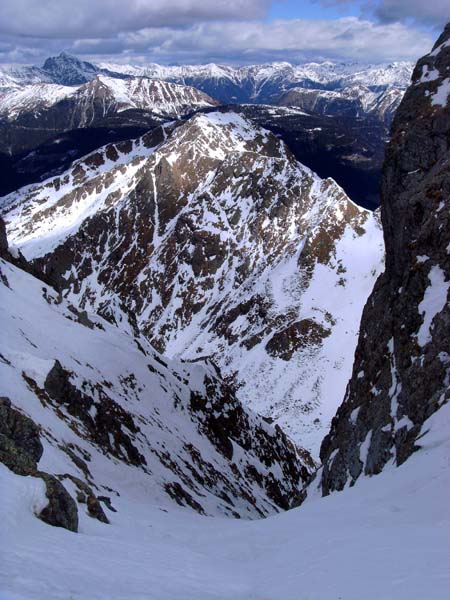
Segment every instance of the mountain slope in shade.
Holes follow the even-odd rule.
[[[321,447],[321,457],[324,466],[318,480],[323,494],[343,489],[348,483],[352,484],[362,475],[379,474],[390,462],[400,465],[422,447],[422,438],[427,430],[426,420],[450,399],[450,367],[449,344],[450,318],[450,235],[449,212],[450,182],[448,163],[448,143],[450,131],[450,23],[436,43],[431,53],[420,59],[414,71],[412,84],[407,91],[394,120],[391,141],[387,149],[383,173],[381,214],[386,242],[386,271],[378,280],[364,310],[352,377],[344,400]]]
[[[215,106],[217,102],[202,92],[193,88],[172,83],[141,78],[118,79],[98,74],[88,82],[78,87],[61,86],[52,84],[44,84],[28,86],[5,93],[0,99],[0,130],[2,134],[0,149],[13,154],[35,146],[62,132],[89,127],[144,127],[149,128],[162,121],[185,116],[197,110]]]
[[[239,398],[284,426],[290,434],[315,452],[336,408],[335,402],[349,377],[362,306],[382,265],[382,235],[376,216],[356,206],[332,180],[322,180],[296,161],[281,140],[231,111],[197,115],[184,124],[160,129],[133,143],[109,146],[78,162],[66,174],[4,198],[3,208],[11,241],[73,301],[119,324],[141,330],[157,349],[169,356],[193,360],[211,356],[225,376],[239,386]]]
[[[361,206],[375,210],[379,205],[379,188],[385,143],[388,136],[388,126],[373,116],[364,115],[357,117],[339,114],[329,115],[312,114],[295,107],[246,104],[233,108],[284,140],[299,162],[306,165],[323,178],[331,177],[344,189],[349,197]]]
[[[300,484],[306,479],[314,464],[306,452],[297,450],[280,430],[276,430],[257,415],[241,407],[232,389],[224,384],[215,368],[209,364],[189,365],[161,358],[144,339],[128,335],[101,319],[79,310],[65,302],[50,286],[0,258],[0,288],[2,307],[2,338],[0,355],[1,437],[0,460],[19,474],[36,474],[35,467],[25,467],[10,446],[24,447],[20,427],[8,429],[6,424],[27,415],[38,427],[43,453],[38,466],[40,471],[56,475],[78,504],[78,510],[94,516],[91,504],[83,505],[83,494],[109,497],[112,503],[131,492],[149,505],[167,507],[175,502],[201,513],[249,518],[288,508],[296,498]],[[11,402],[11,408],[5,410],[5,397]]]

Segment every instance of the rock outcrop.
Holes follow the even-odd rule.
[[[8,243],[7,238],[6,227],[3,219],[0,216],[0,256],[3,257],[5,256],[8,250]]]
[[[78,513],[76,503],[59,480],[54,476],[38,470],[37,464],[42,457],[43,451],[39,428],[31,419],[13,407],[9,398],[0,397],[0,461],[12,471],[18,475],[38,477],[44,481],[48,503],[37,515],[43,521],[53,526],[62,527],[74,532],[78,531]]]
[[[13,408],[9,399],[5,397],[0,397],[0,460],[14,472],[24,475],[36,470],[36,466],[42,455],[43,449],[39,434],[39,429],[33,421]]]
[[[324,440],[321,449],[323,468],[318,481],[324,495],[354,483],[361,474],[370,475],[380,473],[389,461],[399,465],[420,447],[420,438],[427,418],[450,399],[450,309],[448,293],[450,286],[450,169],[450,23],[436,43],[431,53],[420,59],[413,73],[412,82],[396,114],[384,163],[381,212],[386,248],[386,271],[379,278],[364,310],[352,377],[344,401],[333,420],[331,430]]]

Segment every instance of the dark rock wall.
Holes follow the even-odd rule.
[[[383,170],[381,213],[386,246],[386,271],[378,280],[364,310],[352,377],[344,400],[321,447],[322,472],[320,484],[324,495],[354,483],[361,474],[378,474],[388,461],[394,460],[398,466],[420,447],[419,437],[424,421],[450,398],[450,312],[448,298],[450,275],[450,219],[449,214],[450,192],[450,106],[444,90],[450,90],[450,23],[430,53],[418,62],[409,88],[394,119],[391,142],[387,148]]]

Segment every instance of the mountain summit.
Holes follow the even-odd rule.
[[[46,59],[42,69],[51,76],[55,83],[62,85],[79,85],[90,81],[93,77],[101,72],[101,69],[86,61],[83,61],[65,52],[61,52],[58,56]]]

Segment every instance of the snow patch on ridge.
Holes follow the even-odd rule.
[[[448,97],[450,93],[450,78],[445,78],[440,84],[436,91],[430,96],[432,105],[435,106],[446,106],[448,103]]]
[[[422,301],[418,307],[419,312],[423,317],[423,322],[417,334],[418,343],[423,347],[432,340],[432,334],[431,330],[434,317],[443,310],[447,302],[447,296],[450,285],[450,281],[446,281],[445,274],[443,270],[437,265],[433,265],[428,276],[430,283],[426,290]]]

